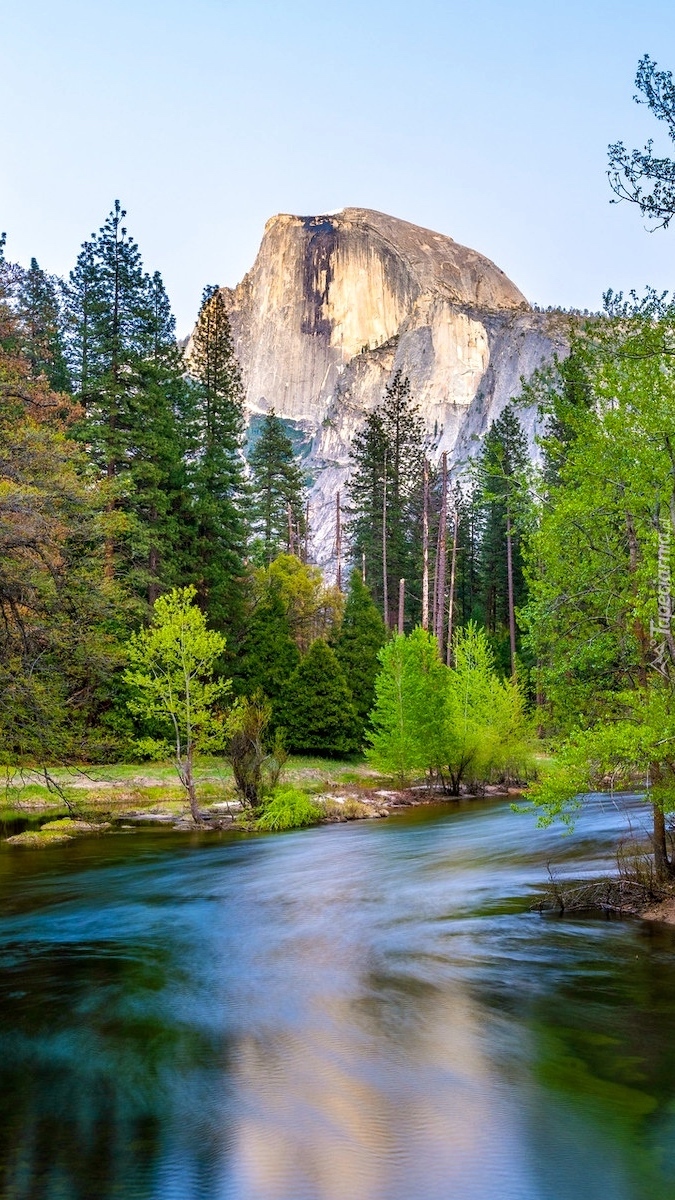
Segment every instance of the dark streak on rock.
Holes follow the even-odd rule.
[[[303,278],[304,315],[301,327],[303,334],[330,338],[333,322],[324,315],[324,306],[328,301],[329,288],[334,275],[332,260],[336,248],[338,234],[334,224],[329,218],[303,218],[303,225],[309,236],[305,252]]]

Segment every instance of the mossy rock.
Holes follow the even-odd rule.
[[[63,818],[45,823],[40,829],[27,831],[6,839],[9,844],[34,848],[44,848],[65,843],[71,841],[76,837],[89,834],[103,832],[111,827],[109,822],[96,823],[68,818]]]
[[[26,831],[22,833],[11,837],[7,839],[7,843],[15,846],[41,849],[45,849],[57,845],[64,844],[73,840],[72,836],[64,832],[45,833],[41,830],[36,831]]]

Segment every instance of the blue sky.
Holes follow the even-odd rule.
[[[648,234],[632,205],[611,206],[605,172],[607,143],[618,138],[641,146],[659,127],[633,100],[635,67],[643,52],[675,71],[675,4],[661,0],[644,7],[618,0],[514,0],[510,2],[350,0],[325,4],[303,0],[191,0],[124,0],[119,4],[80,0],[4,0],[0,25],[0,103],[4,121],[0,150],[0,228],[8,231],[8,256],[26,263],[32,254],[49,270],[66,274],[83,239],[102,222],[116,197],[120,197],[148,268],[163,272],[182,334],[190,328],[204,283],[234,284],[253,263],[266,219],[276,212],[315,213],[351,205],[375,208],[448,234],[495,259],[533,302],[597,308],[606,287],[675,286],[675,230]]]

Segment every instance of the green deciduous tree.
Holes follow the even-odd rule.
[[[229,681],[214,678],[215,664],[225,649],[225,639],[218,631],[208,629],[204,615],[194,603],[196,588],[189,587],[173,590],[157,599],[153,607],[151,625],[133,634],[127,645],[129,665],[123,676],[132,693],[127,703],[131,712],[145,721],[158,724],[169,732],[166,739],[147,738],[142,741],[145,749],[160,756],[171,750],[178,775],[187,795],[193,820],[201,821],[194,776],[194,753],[221,747],[224,739],[223,718],[218,709],[229,689]]]
[[[445,787],[447,778],[451,792],[457,796],[464,781],[477,786],[506,775],[515,777],[526,769],[529,755],[530,731],[520,691],[514,681],[503,681],[497,675],[493,656],[485,632],[470,624],[455,635],[453,650],[454,668],[449,668],[440,661],[436,639],[418,626],[409,637],[398,635],[380,651],[382,670],[376,681],[376,704],[373,712],[370,757],[380,768],[395,775],[402,782],[427,771]]]
[[[557,481],[542,496],[538,524],[528,552],[531,598],[524,613],[532,649],[539,663],[552,726],[570,741],[572,759],[581,731],[586,754],[594,743],[602,763],[614,758],[617,777],[626,777],[628,761],[640,762],[654,787],[654,846],[658,871],[670,870],[666,846],[662,797],[670,793],[673,769],[669,764],[669,728],[675,708],[675,644],[673,640],[671,587],[675,504],[675,379],[672,356],[675,345],[675,311],[651,294],[638,304],[614,298],[605,319],[589,325],[576,353],[585,355],[586,376],[592,391],[592,403],[565,408],[565,422],[570,434],[562,447]],[[564,389],[552,386],[549,399],[554,416]],[[656,731],[660,725],[663,735],[661,746]],[[586,778],[598,777],[590,766]]]
[[[268,569],[256,572],[256,585],[261,595],[270,589],[278,595],[283,605],[292,635],[301,653],[305,652],[316,638],[328,639],[340,625],[344,603],[344,595],[334,586],[324,586],[321,570],[317,567],[303,563],[296,555],[279,554]]]
[[[437,641],[429,632],[418,627],[408,636],[397,634],[380,650],[381,669],[375,681],[376,702],[372,714],[372,730],[368,736],[371,748],[368,754],[372,762],[382,770],[395,776],[401,785],[415,776],[442,766],[445,728],[445,707],[447,687],[447,670],[440,660]]]
[[[457,633],[453,649],[454,668],[449,672],[445,719],[444,763],[449,774],[452,793],[458,795],[464,780],[478,786],[496,777],[521,778],[529,770],[532,738],[531,727],[526,715],[522,693],[516,681],[500,679],[496,670],[494,657],[485,632],[471,624]]]
[[[290,678],[282,704],[280,718],[285,730],[285,740],[290,750],[299,753],[335,756],[354,753],[359,747],[359,721],[353,705],[352,695],[341,667],[334,653],[323,639],[316,639]]]
[[[30,362],[21,352],[22,339],[19,321],[3,290],[3,276],[0,272],[0,756],[8,764],[70,762],[110,754],[115,740],[97,725],[111,703],[112,681],[120,663],[126,616],[124,597],[116,586],[103,578],[104,494],[88,471],[85,455],[67,434],[77,412],[65,396],[52,392],[44,373],[34,379]]]

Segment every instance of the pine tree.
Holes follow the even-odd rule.
[[[187,486],[185,421],[190,405],[191,387],[186,377],[184,359],[175,337],[175,322],[161,276],[156,271],[152,277],[145,276],[144,334],[145,347],[138,371],[139,386],[132,409],[131,431],[134,435],[131,448],[132,464],[130,471],[135,494],[134,511],[143,531],[147,549],[148,602],[153,605],[161,590],[183,577],[189,568],[186,558],[186,550],[193,521]]]
[[[392,625],[400,577],[417,581],[421,576],[421,529],[423,496],[424,426],[410,395],[410,381],[398,370],[386,391],[382,404],[368,415],[364,427],[354,438],[349,489],[351,519],[348,528],[352,552],[356,562],[365,554],[368,581],[376,601],[381,607],[388,625]],[[409,607],[413,591],[409,589]]]
[[[386,630],[383,620],[359,571],[354,570],[351,576],[348,594],[341,626],[334,643],[335,653],[351,689],[355,708],[363,731],[374,703],[375,689],[375,680],[379,670],[379,652],[386,639]]]
[[[216,287],[206,287],[189,356],[189,369],[194,381],[192,416],[190,424],[190,487],[193,500],[196,529],[193,550],[196,578],[201,599],[216,627],[232,630],[241,624],[245,542],[244,501],[246,490],[242,449],[244,424],[244,394],[240,368],[236,358],[229,320],[222,292]]]
[[[290,750],[297,753],[337,756],[356,752],[359,747],[359,722],[352,700],[352,695],[336,655],[322,639],[317,639],[297,667],[288,684],[281,709],[280,719],[285,729],[285,741]]]
[[[271,585],[245,621],[245,632],[239,646],[239,652],[234,669],[235,673],[234,683],[237,693],[251,696],[260,690],[271,703],[273,724],[278,724],[279,706],[289,681],[300,660],[300,655],[291,633],[285,607],[278,588]]]
[[[67,352],[75,393],[85,412],[81,435],[108,489],[109,533],[106,567],[107,575],[124,577],[134,593],[152,603],[161,588],[175,581],[175,564],[180,536],[174,514],[184,506],[185,484],[182,475],[183,444],[178,417],[185,400],[182,359],[175,342],[174,322],[159,274],[150,277],[144,273],[139,249],[123,225],[125,214],[117,201],[104,226],[83,245],[68,286]]]
[[[291,553],[297,548],[290,544],[289,525],[294,536],[302,540],[305,530],[304,478],[294,453],[292,444],[276,414],[271,410],[265,417],[258,437],[248,457],[251,472],[252,512],[252,526],[260,541],[262,561],[267,565],[284,549]]]
[[[485,624],[491,634],[496,635],[506,630],[509,642],[511,675],[516,675],[516,636],[515,609],[526,597],[521,543],[520,520],[526,500],[525,477],[529,461],[526,438],[512,406],[508,405],[487,432],[476,470],[478,493],[477,500],[481,519],[480,564],[481,585]]]
[[[35,379],[44,373],[53,391],[64,392],[70,390],[70,380],[65,358],[63,338],[63,325],[57,280],[41,269],[33,257],[29,269],[24,272],[18,292],[18,315],[22,334],[23,352],[30,365],[31,375]]]

